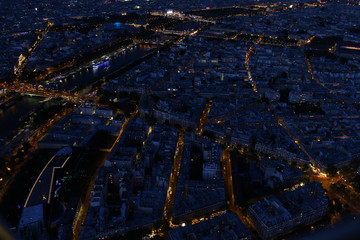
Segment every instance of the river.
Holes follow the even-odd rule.
[[[56,80],[48,83],[45,87],[51,89],[63,91],[70,91],[76,88],[82,88],[88,85],[94,81],[94,79],[97,79],[110,73],[125,65],[129,64],[147,54],[147,50],[151,47],[148,45],[139,44],[126,49],[126,50],[111,54],[106,55],[99,59],[94,61],[75,72],[67,75],[62,76],[58,76]]]
[[[41,100],[45,99],[41,97],[24,96],[14,101],[13,105],[5,109],[0,109],[0,139],[6,140],[10,138],[16,134],[18,130],[19,119],[25,117],[30,113],[35,110]],[[50,102],[52,101],[44,103],[44,105],[47,106],[52,103]]]
[[[77,87],[85,87],[94,81],[94,80],[105,76],[121,67],[130,63],[138,59],[147,54],[147,50],[151,47],[148,45],[136,45],[122,53],[118,52],[93,62],[88,66],[81,69],[73,74],[71,74],[65,78],[59,78],[45,86],[46,87],[62,91],[68,91]],[[18,123],[20,118],[24,117],[31,112],[35,110],[39,103],[44,98],[38,97],[22,97],[16,101],[11,107],[4,109],[0,109],[0,140],[0,146],[2,145],[2,141],[12,138],[18,131]],[[51,104],[49,102],[44,104]]]

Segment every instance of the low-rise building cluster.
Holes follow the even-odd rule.
[[[315,221],[324,216],[326,213],[328,205],[328,200],[325,195],[324,190],[319,182],[314,182],[298,189],[275,197],[266,198],[251,205],[248,210],[248,214],[255,226],[257,231],[262,239],[270,239],[281,234],[283,234],[300,225],[306,225]]]
[[[251,235],[249,230],[239,219],[235,213],[231,212],[226,213],[221,215],[213,218],[209,220],[198,223],[197,224],[188,226],[175,228],[174,230],[169,231],[168,237],[172,240],[189,239],[238,239],[247,240],[251,239]]]

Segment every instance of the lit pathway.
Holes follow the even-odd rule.
[[[252,51],[253,45],[258,45],[261,42],[264,35],[264,32],[252,46],[250,46],[246,54],[245,62],[245,66],[248,74],[248,77],[250,81],[254,92],[258,93],[258,88],[257,90],[256,84],[251,75],[250,67],[249,65],[249,61],[250,55]]]
[[[201,136],[203,133],[204,127],[206,123],[208,115],[209,115],[212,105],[213,100],[209,100],[205,105],[205,107],[202,114],[201,119],[200,117],[198,128],[196,130],[196,135]]]
[[[221,159],[221,172],[224,178],[225,184],[225,191],[228,209],[234,212],[242,221],[248,227],[252,227],[254,228],[251,222],[246,215],[247,214],[243,214],[244,209],[243,209],[235,204],[235,200],[233,192],[233,185],[232,176],[231,163],[230,154],[232,147],[228,146],[224,146],[223,153]]]
[[[169,181],[169,186],[167,192],[163,215],[163,220],[168,221],[170,221],[172,216],[172,212],[173,208],[176,189],[178,176],[180,171],[181,161],[184,142],[185,131],[181,130],[178,135],[178,139],[175,153],[174,157],[174,161]]]
[[[98,174],[98,173],[99,167],[93,176],[90,183],[84,200],[79,212],[78,217],[75,222],[74,226],[75,226],[73,231],[74,239],[78,239],[81,231],[81,226],[84,222],[86,218],[87,212],[91,202],[92,193]],[[135,117],[138,111],[138,105],[135,110],[129,117],[125,119],[117,138],[110,149],[109,153],[112,151],[120,139],[124,130],[125,130],[130,120],[134,117]],[[107,157],[106,157],[102,160],[105,161]],[[100,166],[104,164],[102,162],[102,164]]]
[[[225,190],[227,202],[227,204],[229,207],[230,209],[235,206],[233,205],[235,204],[233,192],[232,173],[231,167],[230,152],[231,151],[230,147],[226,146],[224,146],[223,153],[221,158],[221,162],[222,164],[221,171],[225,181]]]
[[[32,47],[29,48],[27,54],[26,52],[25,57],[22,53],[20,56],[17,64],[14,68],[14,73],[18,78],[24,71],[24,69],[26,69],[27,64],[33,53],[34,52],[50,30],[50,29],[54,24],[49,22],[44,30],[40,32],[35,43],[34,43]]]

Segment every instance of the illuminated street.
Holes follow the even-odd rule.
[[[178,135],[178,139],[175,152],[174,158],[174,162],[172,167],[171,174],[169,180],[169,186],[167,192],[166,197],[163,214],[163,219],[167,221],[170,221],[172,217],[172,213],[177,183],[177,179],[179,174],[181,163],[183,146],[184,144],[185,131],[179,131]]]
[[[212,100],[209,100],[206,104],[204,108],[202,116],[199,121],[199,124],[197,128],[195,133],[200,136],[202,135],[204,128],[205,125],[207,120],[207,117],[211,109],[212,104]]]
[[[87,211],[90,206],[91,201],[92,193],[96,179],[97,179],[97,174],[98,172],[96,171],[92,178],[90,183],[89,184],[86,196],[81,206],[80,212],[77,219],[76,220],[74,230],[73,229],[75,239],[78,239],[81,229],[81,227],[84,222],[86,217]],[[136,109],[129,117],[125,119],[123,125],[122,123],[121,129],[115,141],[111,147],[109,153],[106,155],[104,157],[101,165],[103,165],[108,155],[113,150],[115,146],[119,141],[130,120],[137,114],[137,107]]]

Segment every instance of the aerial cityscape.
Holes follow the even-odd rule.
[[[360,0],[196,0],[190,1],[142,0],[1,0],[0,5],[1,18],[0,53],[0,239],[9,240],[166,239],[172,240],[191,239],[221,240],[314,239],[339,240],[360,239]]]

